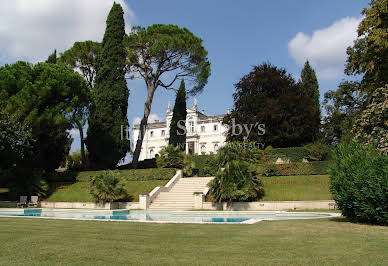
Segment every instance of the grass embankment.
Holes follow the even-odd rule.
[[[71,265],[156,265],[194,265],[303,265],[385,265],[388,260],[388,227],[365,225],[346,222],[344,218],[308,220],[278,221],[266,221],[251,225],[206,225],[184,224],[150,224],[142,223],[53,220],[22,218],[0,218],[0,252],[1,264],[8,265],[14,264],[27,265],[35,264],[44,265],[66,264]]]
[[[333,198],[329,190],[329,175],[308,175],[306,176],[283,176],[265,177],[261,177],[264,185],[265,196],[262,199],[262,201],[288,201],[311,200],[329,200]]]
[[[118,170],[114,171],[120,178],[126,189],[131,201],[138,201],[138,196],[143,192],[151,192],[154,187],[164,185],[175,175],[175,169],[138,169],[134,170]],[[78,202],[90,202],[94,201],[92,196],[89,193],[90,176],[94,176],[100,173],[98,171],[87,171],[76,173],[76,182],[52,182],[53,191],[51,195],[45,200],[49,201]]]

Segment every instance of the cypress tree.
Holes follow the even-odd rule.
[[[321,113],[320,114],[319,91],[319,87],[317,78],[314,69],[310,66],[309,61],[306,61],[301,73],[301,80],[300,84],[302,93],[306,95],[309,101],[302,104],[311,105],[312,112],[309,114],[310,118],[305,122],[309,124],[311,130],[310,134],[312,134],[312,140],[317,140],[319,133]]]
[[[185,124],[187,114],[186,105],[186,95],[185,84],[183,80],[182,80],[179,88],[176,95],[176,98],[173,110],[173,115],[170,126],[169,144],[174,146],[178,146],[183,151],[185,150],[186,136],[186,132],[182,128]],[[179,124],[183,126],[178,127],[178,121],[183,121]]]
[[[129,149],[129,141],[122,137],[122,128],[128,128],[127,112],[129,92],[127,87],[125,78],[126,54],[123,44],[123,39],[125,35],[125,26],[123,16],[124,12],[120,4],[114,3],[107,18],[106,28],[102,43],[102,49],[96,60],[96,71],[95,86],[92,91],[93,95],[93,102],[90,111],[88,123],[87,145],[91,167],[101,169],[114,168],[121,159],[124,158]]]

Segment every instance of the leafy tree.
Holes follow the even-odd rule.
[[[325,143],[330,145],[333,144],[337,144],[341,142],[349,142],[353,137],[351,131],[355,119],[360,113],[363,107],[365,100],[365,95],[354,89],[359,86],[359,83],[346,81],[341,83],[336,91],[329,91],[325,93],[323,103],[326,110],[326,115],[323,119],[323,135]]]
[[[154,94],[156,90],[159,86],[167,89],[172,89],[175,82],[179,79],[184,79],[189,80],[195,85],[187,92],[192,95],[202,91],[207,82],[210,72],[210,64],[207,58],[207,52],[202,45],[202,40],[185,28],[180,28],[174,25],[165,25],[155,24],[147,28],[135,27],[133,31],[125,38],[125,46],[127,50],[128,71],[135,77],[140,77],[145,81],[147,88],[147,98],[145,103],[144,114],[140,124],[140,133],[138,138],[133,156],[133,165],[136,167],[140,153]]]
[[[90,110],[88,126],[88,134],[86,142],[92,167],[99,168],[114,168],[121,159],[124,158],[129,148],[129,143],[126,139],[121,139],[121,130],[128,127],[127,110],[129,92],[125,81],[126,56],[123,44],[123,38],[125,34],[123,14],[123,10],[120,4],[114,3],[107,18],[107,25],[102,44],[101,52],[97,55],[95,86],[93,90],[93,102]]]
[[[50,54],[50,55],[46,61],[46,63],[55,64],[57,63],[57,53],[56,48],[52,54]]]
[[[388,66],[386,62],[388,62],[388,4],[387,0],[371,0],[368,8],[364,8],[361,13],[364,17],[358,28],[358,37],[353,46],[347,49],[347,55],[348,55],[345,73],[359,75],[363,75],[362,81],[357,89],[361,92],[368,93],[380,87],[384,87],[388,82]]]
[[[90,88],[94,88],[94,81],[96,74],[96,59],[101,51],[101,43],[96,42],[88,40],[88,41],[79,42],[75,42],[73,46],[60,55],[59,61],[67,65],[73,69],[79,71],[87,82]]]
[[[371,97],[371,102],[361,113],[355,120],[352,131],[354,135],[354,139],[359,142],[368,145],[372,145],[379,150],[383,152],[388,153],[388,85],[384,86],[386,87],[376,89],[373,93]]]
[[[39,63],[33,66],[25,62],[18,62],[13,65],[6,65],[0,68],[0,105],[2,110],[18,122],[31,128],[33,137],[37,141],[34,145],[34,158],[36,168],[48,171],[52,171],[57,168],[64,159],[65,155],[69,152],[71,141],[68,131],[71,129],[71,125],[67,117],[71,111],[74,104],[84,91],[86,83],[81,76],[75,73],[63,64],[57,64]]]
[[[317,78],[314,69],[313,70],[308,61],[307,60],[301,73],[301,83],[300,85],[303,93],[310,97],[310,102],[304,103],[305,104],[312,104],[313,106],[312,108],[313,112],[309,113],[310,117],[304,122],[311,124],[312,134],[313,140],[318,139],[321,118],[320,114],[319,91],[319,87]]]
[[[180,147],[181,150],[184,151],[186,142],[186,132],[182,129],[182,125],[184,128],[187,114],[186,105],[186,95],[185,84],[183,80],[182,80],[179,88],[176,95],[175,105],[174,106],[172,119],[170,125],[169,144]],[[179,121],[181,121],[181,128],[178,128]]]
[[[82,42],[75,42],[73,47],[61,54],[59,61],[65,64],[74,70],[79,71],[87,82],[90,92],[85,93],[85,98],[79,98],[77,103],[74,107],[70,117],[69,117],[74,127],[79,130],[80,138],[80,148],[82,161],[82,165],[85,167],[87,163],[85,151],[85,139],[83,130],[86,124],[89,114],[89,109],[91,102],[91,92],[94,86],[94,80],[96,72],[96,58],[101,50],[101,43],[90,41],[86,41]]]
[[[185,176],[190,176],[192,175],[193,168],[195,167],[195,164],[193,159],[191,155],[187,154],[178,147],[172,145],[168,145],[168,146],[164,148],[160,151],[160,156],[156,157],[157,167],[164,168],[175,168],[182,169]]]
[[[260,199],[264,194],[263,185],[260,179],[258,179],[256,170],[254,166],[244,161],[233,161],[226,165],[225,170],[219,170],[213,180],[209,183],[210,193],[214,202],[228,202],[230,206],[233,201],[250,201]]]
[[[265,63],[261,65],[253,67],[252,71],[246,75],[235,85],[236,91],[233,95],[234,99],[234,108],[231,113],[224,118],[224,123],[229,125],[227,137],[227,141],[241,141],[245,139],[252,141],[263,143],[275,147],[291,147],[300,146],[306,143],[313,141],[315,136],[315,126],[305,122],[309,118],[309,114],[314,112],[314,107],[310,103],[312,99],[302,92],[300,87],[286,70],[282,68],[278,68],[268,63]],[[251,132],[247,134],[246,126]]]
[[[3,114],[0,113],[0,184],[6,185],[13,181],[13,179],[25,177],[24,173],[27,173],[27,177],[31,174],[32,170],[31,158],[33,157],[33,148],[35,141],[33,138],[32,132],[30,128],[18,122],[11,119],[9,115]]]

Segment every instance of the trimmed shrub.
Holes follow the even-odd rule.
[[[388,225],[388,154],[379,154],[373,147],[366,147],[353,142],[349,144],[342,144],[337,146],[333,153],[333,161],[329,171],[331,175],[330,180],[330,188],[332,195],[343,215],[352,221],[370,223],[384,225]]]
[[[107,171],[101,173],[93,178],[92,176],[90,187],[90,192],[93,197],[97,201],[102,203],[107,202],[112,202],[121,199],[127,198],[127,194],[123,184],[120,182],[120,178],[116,176],[113,172]]]
[[[213,202],[227,202],[230,204],[234,201],[248,201],[257,200],[263,196],[264,194],[263,186],[261,180],[257,178],[257,173],[254,166],[244,161],[233,161],[228,163],[223,171],[219,169],[214,179],[209,183],[210,190],[209,192]]]
[[[327,159],[329,152],[329,147],[326,145],[320,142],[316,142],[316,143],[309,144],[305,146],[304,147],[304,156],[307,160],[312,161],[323,161]]]
[[[142,161],[139,161],[137,165],[137,169],[142,169],[157,168],[156,158],[151,158],[153,159],[146,159]],[[133,169],[133,167],[132,163],[128,163],[130,164],[121,165],[116,168],[120,170],[129,169]]]

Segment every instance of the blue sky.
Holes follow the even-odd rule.
[[[227,108],[233,108],[234,84],[255,65],[268,61],[277,66],[283,67],[297,79],[306,58],[310,60],[318,75],[321,97],[327,90],[335,89],[342,79],[347,78],[342,74],[345,61],[345,46],[351,44],[356,36],[355,29],[361,17],[360,12],[369,2],[365,0],[317,1],[300,0],[296,1],[207,1],[203,0],[189,1],[170,1],[144,0],[140,1],[120,0],[124,8],[128,32],[132,25],[148,26],[156,23],[165,24],[175,24],[181,27],[186,27],[202,39],[211,63],[212,73],[202,94],[197,96],[200,110],[204,109],[207,114],[224,114]],[[9,30],[0,27],[0,65],[21,60],[27,60],[34,62],[44,59],[55,47],[60,53],[70,47],[75,40],[91,39],[100,41],[104,30],[104,22],[112,0],[55,0],[41,6],[42,1],[28,0],[16,0],[0,2],[0,25],[9,25]],[[128,116],[131,126],[136,117],[142,117],[146,91],[144,82],[140,80],[128,81],[130,91]],[[164,119],[166,107],[169,100],[173,103],[175,96],[173,92],[160,88],[156,91],[151,113],[153,118]],[[79,149],[79,140],[73,143],[72,151]],[[20,2],[27,8],[20,8]],[[192,105],[192,97],[187,104]],[[35,36],[31,37],[31,31]]]

